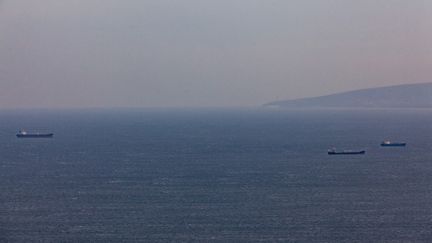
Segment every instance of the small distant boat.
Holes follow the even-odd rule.
[[[15,135],[19,138],[50,138],[54,136],[54,134],[52,133],[29,133],[23,130],[21,130]]]
[[[349,150],[337,151],[334,149],[329,149],[328,152],[329,155],[355,155],[364,154],[367,152],[364,150],[359,150],[357,151],[353,150]]]
[[[389,141],[385,141],[381,143],[381,146],[386,147],[405,147],[406,145],[406,143],[400,142],[393,142]]]

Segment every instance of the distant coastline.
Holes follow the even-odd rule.
[[[365,89],[351,91],[322,96],[289,100],[277,101],[264,104],[264,106],[287,108],[432,108],[432,83],[420,83],[416,84],[411,84]]]

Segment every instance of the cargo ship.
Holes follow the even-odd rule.
[[[406,145],[406,143],[402,142],[397,142],[385,141],[381,143],[381,146],[384,147],[405,147]]]
[[[329,155],[355,155],[364,154],[367,152],[364,150],[359,150],[357,151],[353,150],[349,150],[337,151],[334,149],[329,149],[328,152]]]
[[[15,135],[19,138],[50,138],[54,136],[54,134],[52,133],[29,133],[23,130],[21,130]]]

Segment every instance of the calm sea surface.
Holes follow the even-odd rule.
[[[81,111],[0,111],[0,241],[97,242],[143,241],[148,242],[274,242],[339,242],[432,241],[432,110],[357,110],[297,111],[263,110],[89,110]],[[15,134],[21,128],[55,133],[54,139],[16,139]],[[332,147],[343,149],[367,149],[367,155],[330,156],[325,152]],[[380,148],[379,143],[385,139],[408,142],[407,148]]]

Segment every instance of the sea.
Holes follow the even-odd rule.
[[[0,110],[0,242],[432,242],[432,110],[424,109],[403,110],[325,109],[292,110],[255,108],[223,109],[98,109],[76,110]],[[14,135],[20,130],[55,133],[54,138],[20,139]],[[366,155],[327,155],[328,148],[345,149],[366,149]],[[407,142],[407,147],[382,148],[379,144],[384,140]]]

